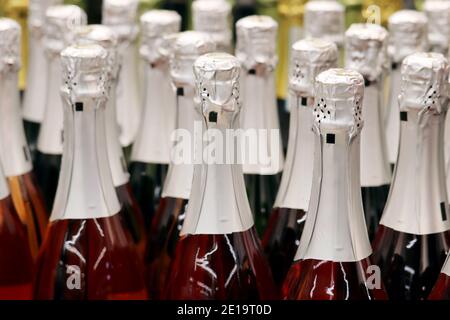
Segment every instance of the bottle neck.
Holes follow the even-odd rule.
[[[9,177],[22,175],[31,171],[32,167],[31,157],[25,136],[22,119],[20,112],[20,100],[18,86],[18,74],[14,71],[9,72],[0,73],[0,159],[6,176]]]
[[[114,215],[120,211],[120,205],[113,185],[108,158],[105,130],[105,113],[104,106],[97,106],[98,102],[86,99],[78,101],[72,107],[65,101],[64,123],[66,129],[64,133],[64,149],[58,186],[50,221],[65,219],[89,219],[107,217]]]
[[[313,259],[340,262],[346,262],[359,261],[368,257],[372,251],[367,232],[361,199],[360,176],[360,134],[351,138],[348,130],[322,128],[320,133],[315,136],[315,151],[313,182],[308,216],[295,259]]]
[[[194,171],[191,194],[181,234],[226,234],[245,231],[251,228],[254,224],[253,218],[247,197],[241,164],[236,161],[238,156],[233,152],[240,149],[235,144],[236,139],[226,133],[233,133],[236,128],[235,123],[238,119],[231,120],[227,125],[224,121],[215,123],[203,118],[203,128],[205,132],[201,142],[202,163],[194,165]],[[228,160],[224,161],[225,154]]]
[[[248,137],[254,137],[259,141],[248,141],[248,145],[244,145],[243,170],[244,174],[274,175],[282,171],[284,162],[277,108],[275,89],[274,72],[265,72],[261,75],[254,74],[257,70],[250,70],[241,76],[243,80],[242,88],[244,105],[241,112],[241,128],[249,133]],[[255,95],[256,92],[260,93]]]
[[[60,93],[62,82],[61,76],[62,72],[61,67],[61,60],[58,55],[53,54],[49,54],[48,59],[48,74],[46,102],[44,118],[40,128],[38,139],[37,148],[41,153],[55,155],[61,155],[63,151],[63,108]]]
[[[450,229],[450,217],[448,207],[446,188],[443,144],[444,134],[445,113],[437,114],[430,112],[404,109],[400,113],[400,144],[398,160],[396,167],[395,174],[389,197],[381,222],[384,225],[395,230],[412,234],[428,234],[442,232]]]
[[[314,98],[310,97],[304,97],[292,94],[289,100],[291,104],[290,113],[290,127],[288,147],[286,161],[283,171],[283,175],[275,203],[275,207],[282,208],[289,208],[307,211],[309,206],[309,201],[311,190],[313,166],[314,164],[314,134],[312,130],[314,120],[313,116]]]
[[[176,89],[176,125],[177,131],[175,135],[175,141],[171,143],[172,149],[172,158],[163,189],[162,197],[169,197],[186,199],[190,198],[194,168],[194,146],[195,132],[200,130],[195,128],[202,125],[199,113],[195,110],[194,99],[194,90],[193,86],[187,85],[185,86],[178,86]],[[186,155],[186,159],[182,158]]]
[[[171,83],[168,64],[164,63],[153,66],[147,63],[145,65],[145,95],[143,117],[138,135],[133,147],[131,158],[132,161],[148,163],[157,163],[170,164],[171,137],[176,124],[176,97],[173,89]]]
[[[380,80],[365,85],[362,114],[364,124],[364,128],[361,133],[361,187],[376,187],[389,184],[391,180],[391,172],[387,156],[387,152],[383,113],[382,108],[382,103],[384,100],[381,78]]]

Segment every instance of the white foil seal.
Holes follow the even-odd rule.
[[[208,158],[201,164],[195,166],[193,185],[184,223],[180,234],[227,234],[246,231],[254,225],[253,218],[247,198],[241,164],[222,164],[210,163]],[[236,129],[236,118],[240,108],[239,85],[240,65],[238,60],[229,54],[221,53],[205,54],[195,62],[194,69],[196,77],[197,103],[204,119],[204,127],[208,130],[212,130],[225,134],[226,130]]]
[[[113,28],[117,35],[120,42],[133,42],[136,38],[138,34],[137,15],[139,0],[103,0],[102,23]]]
[[[18,176],[27,173],[32,170],[31,158],[24,132],[22,119],[20,109],[20,101],[18,85],[18,73],[20,66],[20,40],[21,32],[19,24],[13,20],[8,18],[0,18],[0,158],[3,165],[4,172],[7,177]]]
[[[336,1],[311,1],[306,3],[304,10],[304,31],[305,37],[322,38],[335,43],[339,46],[343,45],[345,28],[345,9],[343,5]]]
[[[427,0],[424,4],[423,9],[428,19],[428,38],[432,51],[443,53],[447,52],[449,45],[450,21],[450,2],[443,0]]]
[[[62,87],[61,91],[65,106],[65,136],[64,151],[55,201],[50,221],[65,219],[92,219],[112,216],[120,211],[120,205],[113,184],[109,164],[104,123],[104,110],[107,94],[108,73],[107,60],[107,51],[100,46],[94,45],[79,45],[66,48],[61,54],[63,75],[66,85]]]
[[[207,0],[197,0],[192,2],[192,8],[193,30],[207,33],[212,37],[219,51],[229,51],[231,47],[232,35],[230,23],[231,21],[231,5],[225,0],[217,0],[213,1]]]
[[[314,108],[314,126],[316,147],[312,189],[310,203],[305,226],[297,253],[294,260],[304,259],[312,259],[339,262],[350,262],[359,261],[368,257],[372,252],[367,232],[361,198],[359,160],[360,154],[359,145],[360,133],[362,128],[361,109],[364,91],[364,78],[356,71],[340,69],[330,69],[317,75],[316,86],[316,96]]]
[[[421,235],[444,232],[450,229],[450,219],[447,198],[443,149],[443,130],[448,103],[447,90],[449,69],[447,61],[441,53],[417,53],[404,58],[402,66],[402,82],[399,100],[401,115],[401,123],[400,148],[397,166],[389,197],[380,223],[388,227],[398,231],[412,234]]]
[[[288,150],[282,178],[274,206],[280,208],[290,208],[308,211],[311,189],[314,159],[314,135],[312,131],[313,121],[314,89],[315,79],[318,74],[326,70],[337,66],[338,56],[338,51],[335,43],[317,39],[305,39],[294,43],[291,53],[291,70],[289,80],[290,101],[293,105],[290,109],[290,128]]]
[[[7,182],[5,178],[1,164],[0,165],[0,200],[2,200],[8,197],[10,194]]]

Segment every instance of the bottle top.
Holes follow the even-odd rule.
[[[278,25],[275,20],[268,16],[253,15],[240,19],[236,24],[237,41],[236,48],[236,55],[245,69],[250,70],[261,65],[266,66],[269,70],[273,70],[276,66],[277,63],[276,44]]]
[[[0,18],[0,73],[7,72],[17,72],[20,68],[21,54],[20,47],[20,43],[21,31],[20,26],[15,20],[7,18]]]
[[[446,106],[449,71],[449,67],[447,61],[443,55],[439,53],[422,53],[415,53],[407,57],[403,60],[401,72],[402,73],[401,90],[399,98],[400,109],[405,111],[408,109],[417,109],[427,111],[431,111],[438,114],[442,112]]]
[[[358,24],[352,24],[345,34],[346,42],[346,68],[355,70],[361,73],[364,77],[370,81],[374,81],[385,71],[387,62],[387,40],[388,34],[385,28],[376,24]]]
[[[40,30],[44,26],[45,18],[45,12],[49,6],[61,3],[63,1],[57,0],[29,0],[28,20],[28,24],[31,29],[36,30]]]
[[[69,102],[73,106],[81,100],[86,99],[94,99],[100,102],[106,100],[106,84],[108,80],[107,69],[107,51],[100,45],[75,45],[68,47],[61,52],[63,85],[61,90],[62,94]],[[99,107],[98,102],[94,107]]]
[[[213,1],[207,0],[195,0],[192,4],[193,30],[209,33],[213,37],[217,45],[227,47],[229,46],[232,38],[230,23],[231,10],[231,6],[226,0],[217,0]]]
[[[390,52],[393,62],[400,63],[406,56],[415,52],[421,52],[428,49],[428,33],[427,29],[428,19],[424,13],[413,10],[400,10],[391,16],[388,21]]]
[[[82,45],[87,45],[94,44],[99,45],[104,48],[107,52],[108,56],[108,64],[110,80],[116,79],[119,69],[117,46],[117,37],[111,28],[103,25],[87,25],[78,27],[75,31],[75,36],[77,44]]]
[[[362,128],[363,122],[361,115],[362,111],[364,88],[364,79],[361,74],[353,70],[343,69],[330,69],[319,74],[316,78],[314,116],[316,126],[337,129],[341,128],[347,130],[350,126],[350,136],[358,135]]]
[[[140,54],[146,61],[153,64],[161,60],[169,60],[171,42],[175,40],[166,36],[172,35],[180,31],[181,25],[181,17],[177,12],[168,10],[150,10],[141,16],[140,20],[141,24],[141,41]]]
[[[230,120],[234,120],[234,116],[230,117],[230,113],[238,113],[240,108],[239,86],[240,64],[237,58],[229,54],[225,53],[216,52],[203,55],[196,60],[194,64],[194,70],[196,81],[196,98],[207,121],[212,119],[208,116],[210,112],[214,112],[219,116],[212,122],[221,123],[226,119]],[[224,111],[229,112],[225,115]],[[224,119],[220,116],[227,117]]]
[[[77,6],[73,5],[58,5],[49,7],[46,12],[46,19],[44,40],[44,44],[48,52],[59,55],[64,48],[72,43],[74,30],[78,26],[87,24],[87,17],[85,12]]]
[[[449,42],[448,35],[450,31],[450,2],[442,0],[429,0],[424,3],[423,10],[428,18],[428,38],[430,45],[440,47],[444,49],[448,48]]]
[[[138,8],[139,0],[103,0],[103,19],[102,23],[109,26],[114,28],[114,30],[117,34],[119,41],[127,41],[131,42],[135,40],[138,34],[138,26],[136,20],[137,20]]]
[[[338,46],[343,44],[345,28],[345,10],[343,5],[336,1],[310,1],[305,6],[304,21],[305,37],[323,38],[335,42]]]
[[[173,56],[170,62],[170,71],[172,79],[175,83],[179,83],[181,85],[188,85],[195,86],[194,79],[193,66],[196,59],[201,55],[212,52],[216,49],[216,45],[213,39],[206,33],[194,31],[186,31],[178,34],[173,45]]]
[[[291,69],[289,81],[289,89],[297,95],[309,97],[314,97],[314,88],[316,76],[320,73],[326,70],[337,66],[338,56],[338,51],[336,43],[320,39],[309,38],[298,41],[292,46],[291,57]]]

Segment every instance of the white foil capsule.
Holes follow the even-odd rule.
[[[254,223],[246,193],[241,164],[219,164],[208,158],[203,158],[202,164],[196,165],[195,168],[191,194],[181,234],[227,234],[245,231],[252,227]],[[196,80],[196,101],[203,118],[203,125],[206,130],[211,130],[225,137],[227,130],[237,129],[238,125],[237,116],[240,110],[239,82],[240,68],[239,61],[233,56],[223,53],[212,53],[201,56],[195,63],[194,68]],[[224,147],[225,152],[231,151]],[[229,143],[224,143],[229,147]]]
[[[427,0],[424,4],[423,9],[428,19],[428,38],[430,46],[430,51],[446,54],[449,47],[450,20],[450,2],[443,0]]]
[[[173,143],[171,137],[175,129],[176,115],[176,97],[171,83],[169,67],[169,61],[172,54],[172,47],[176,37],[175,33],[179,32],[181,25],[181,16],[174,11],[162,10],[151,10],[141,16],[141,45],[140,52],[145,65],[144,78],[145,87],[142,119],[137,137],[132,149],[131,161],[147,163],[159,163],[168,164],[170,160],[170,153]]]
[[[442,54],[436,53],[415,53],[404,59],[401,70],[402,74],[401,91],[399,98],[401,117],[401,128],[399,156],[396,170],[389,197],[380,223],[394,230],[411,234],[422,235],[443,232],[450,229],[450,223],[446,188],[443,149],[443,128],[448,105],[447,91],[448,73],[448,63]]]
[[[364,91],[364,79],[359,73],[351,70],[337,69],[330,69],[317,75],[315,91],[314,120],[315,144],[316,148],[312,190],[307,219],[295,260],[304,259],[313,259],[337,262],[348,262],[359,261],[368,257],[372,252],[367,232],[361,198],[361,190],[359,181],[360,135],[363,124],[361,117]]]

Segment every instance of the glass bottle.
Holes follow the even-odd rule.
[[[262,241],[267,256],[277,285],[281,286],[292,262],[298,247],[300,237],[303,229],[310,198],[314,157],[314,135],[311,129],[313,125],[314,93],[315,77],[321,72],[337,66],[338,52],[335,43],[320,39],[305,39],[297,42],[293,45],[291,55],[291,65],[289,90],[291,96],[289,100],[291,104],[290,111],[291,121],[289,143],[285,166],[272,213]]]
[[[385,113],[388,159],[392,167],[396,163],[398,154],[400,127],[400,112],[398,106],[398,96],[400,92],[401,75],[400,68],[402,62],[405,57],[416,52],[424,52],[428,50],[427,18],[424,13],[413,10],[402,10],[391,15],[388,21],[388,26],[390,35],[389,42],[390,48],[389,52],[392,65],[390,75],[390,81],[389,100]]]
[[[33,173],[33,166],[23,127],[21,115],[18,85],[18,71],[20,67],[20,25],[10,18],[0,18],[0,136],[0,158],[9,187],[15,209],[21,221],[26,227],[30,248],[34,258],[36,255],[47,223],[48,217],[44,202]]]
[[[445,55],[448,53],[449,44],[449,40],[448,35],[450,32],[450,2],[443,0],[428,0],[424,2],[423,10],[426,15],[428,19],[428,40],[430,47],[430,51],[435,52],[441,53]]]
[[[62,74],[65,84],[61,89],[61,95],[64,102],[64,151],[58,189],[46,237],[39,255],[34,286],[34,299],[75,300],[146,299],[146,293],[142,275],[142,266],[132,239],[123,224],[120,213],[120,203],[114,188],[108,158],[105,123],[105,108],[108,86],[108,70],[107,51],[98,45],[69,46],[61,53],[62,67]]]
[[[44,117],[46,93],[46,82],[41,79],[46,79],[48,69],[43,42],[45,14],[46,10],[51,5],[57,4],[59,0],[29,0],[29,6],[28,23],[29,41],[28,45],[29,51],[27,77],[27,89],[24,95],[22,114],[24,121],[24,127],[28,143],[33,160],[34,159],[40,124]]]
[[[437,279],[450,245],[450,221],[444,172],[443,139],[443,131],[448,102],[447,98],[448,64],[443,55],[435,53],[416,53],[405,58],[402,65],[402,74],[401,93],[399,97],[400,117],[400,148],[391,191],[373,245],[375,253],[374,260],[380,267],[390,299],[413,300],[426,299]]]
[[[293,300],[378,300],[387,298],[376,266],[372,265],[371,258],[372,251],[367,232],[361,198],[359,161],[360,155],[361,129],[364,130],[361,115],[363,109],[364,79],[357,71],[342,69],[330,69],[316,76],[313,116],[315,120],[313,126],[315,150],[312,189],[308,214],[298,250],[283,286],[283,298]]]
[[[365,125],[361,135],[361,180],[363,204],[370,240],[374,236],[388,196],[391,179],[391,170],[388,162],[384,122],[384,82],[387,66],[387,31],[382,27],[376,24],[353,24],[347,31],[345,36],[346,48],[346,68],[355,70],[361,73],[365,80],[365,97],[362,115]]]
[[[213,39],[216,42],[218,51],[230,52],[232,47],[232,33],[230,24],[231,18],[231,5],[225,0],[217,0],[213,1],[207,0],[195,0],[192,4],[193,30],[208,33]]]
[[[46,92],[46,103],[44,117],[40,127],[37,144],[37,149],[35,161],[36,173],[37,180],[42,190],[46,206],[50,210],[52,208],[57,186],[61,163],[61,158],[63,150],[63,110],[62,103],[59,91],[62,84],[61,73],[61,65],[60,54],[63,49],[73,41],[74,30],[77,26],[86,24],[86,14],[78,6],[72,5],[56,5],[48,8],[46,12],[44,35],[43,39],[48,65]]]
[[[175,249],[179,236],[179,232],[183,223],[185,207],[190,196],[194,169],[194,159],[192,153],[190,158],[182,161],[175,158],[171,161],[162,192],[162,197],[150,228],[147,254],[146,258],[147,272],[147,285],[151,298],[162,299],[168,276],[170,265],[175,255]],[[176,124],[177,130],[175,134],[174,155],[183,150],[185,136],[194,137],[196,125],[201,124],[199,116],[194,107],[194,95],[195,81],[192,69],[195,61],[200,55],[215,51],[216,46],[211,37],[207,34],[193,31],[189,31],[178,34],[173,45],[173,56],[170,62],[170,74],[173,86],[176,91]],[[190,143],[191,150],[185,150],[186,156],[195,146]]]
[[[96,44],[101,46],[108,51],[108,66],[109,88],[108,86],[109,97],[105,113],[105,117],[106,139],[109,164],[111,171],[113,183],[120,203],[122,208],[121,214],[127,228],[130,232],[141,256],[144,257],[146,242],[146,230],[143,217],[135,197],[131,190],[130,179],[122,149],[120,145],[116,119],[115,106],[116,85],[119,68],[117,53],[117,37],[109,27],[101,25],[90,25],[77,28],[75,32],[76,43],[80,45],[91,44]]]
[[[235,157],[228,158],[233,150],[238,150],[234,144],[233,130],[238,128],[238,113],[240,108],[239,83],[240,66],[237,58],[225,53],[213,53],[204,55],[195,61],[194,68],[196,83],[196,101],[203,120],[203,129],[206,129],[201,148],[203,156],[199,164],[195,165],[191,193],[183,225],[172,264],[166,292],[166,299],[183,300],[226,300],[260,300],[273,299],[277,296],[271,273],[254,226],[251,210],[247,199],[241,165],[237,163]],[[212,142],[213,137],[226,138],[230,139],[216,144]],[[208,150],[217,150],[218,154],[209,153]],[[227,159],[223,159],[217,154],[227,155]],[[200,147],[195,143],[194,148]]]
[[[169,37],[180,31],[181,18],[177,12],[165,10],[151,10],[141,16],[141,44],[140,53],[145,67],[144,76],[145,80],[144,101],[142,119],[138,134],[131,153],[130,166],[131,178],[133,191],[137,196],[140,207],[144,215],[147,230],[149,229],[155,210],[160,198],[162,186],[170,159],[171,145],[171,135],[175,129],[176,115],[176,100],[171,83],[169,71],[169,59],[171,54]]]
[[[338,65],[343,67],[344,61],[344,43],[345,21],[345,10],[343,5],[336,1],[320,1],[318,0],[309,2],[305,5],[304,20],[304,32],[305,38],[321,38],[335,43],[339,50],[339,56]]]
[[[121,67],[119,73],[117,85],[116,111],[117,121],[119,126],[120,142],[125,149],[125,153],[128,160],[131,146],[136,137],[140,123],[141,111],[139,73],[138,48],[137,50],[139,28],[136,21],[137,20],[138,0],[127,0],[123,1],[107,0],[103,0],[103,12],[102,23],[112,28],[118,37],[119,52]]]
[[[261,235],[266,229],[277,191],[284,160],[277,110],[276,99],[275,69],[277,61],[276,50],[276,39],[278,26],[275,20],[267,16],[249,16],[238,21],[236,25],[237,35],[236,54],[242,65],[241,83],[244,107],[240,117],[241,128],[246,132],[243,148],[243,171],[245,175],[246,185],[252,211],[255,215],[256,228]]]
[[[5,177],[0,165],[0,300],[28,300],[32,298],[32,287],[33,265],[26,229],[23,225],[14,207]]]

